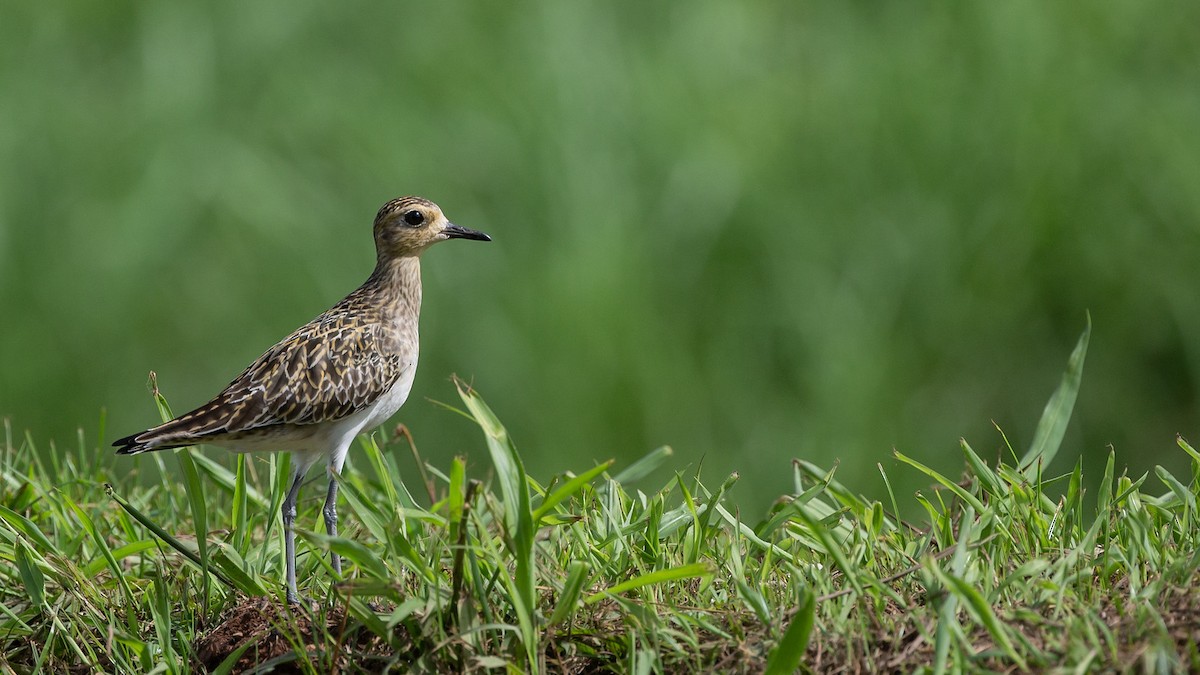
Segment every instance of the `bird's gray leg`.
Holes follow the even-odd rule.
[[[293,527],[297,511],[296,503],[307,465],[297,457],[293,457],[292,482],[282,504],[281,513],[284,527],[285,541],[286,593],[286,599],[289,605],[300,605],[297,592],[295,546],[295,536]]]
[[[338,532],[337,524],[338,520],[337,507],[338,484],[336,478],[337,474],[331,465],[329,472],[329,480],[326,500],[323,509],[324,518],[327,534],[331,536],[336,536]],[[341,575],[341,563],[340,554],[331,551],[331,562],[332,568],[336,574]]]

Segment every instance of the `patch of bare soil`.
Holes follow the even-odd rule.
[[[275,659],[279,660],[272,672],[283,673],[298,673],[302,671],[295,661],[284,658],[299,649],[316,650],[316,645],[325,643],[326,636],[344,631],[346,618],[343,608],[337,607],[315,614],[303,609],[293,609],[271,598],[257,597],[244,599],[224,613],[215,626],[195,643],[195,652],[201,666],[207,671],[213,670],[234,652],[247,646],[232,672],[241,673]]]

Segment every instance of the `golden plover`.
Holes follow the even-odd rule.
[[[170,421],[116,441],[117,453],[123,455],[203,444],[218,445],[238,452],[289,451],[293,454],[291,481],[281,511],[285,532],[286,597],[289,603],[298,603],[295,569],[294,525],[298,492],[306,472],[319,459],[326,458],[330,475],[323,513],[328,534],[337,534],[337,483],[333,476],[341,471],[354,437],[383,423],[402,406],[410,392],[418,359],[418,320],[422,294],[419,255],[436,242],[456,238],[490,241],[489,235],[450,223],[435,203],[413,196],[391,200],[380,209],[373,224],[377,259],[375,270],[361,286],[332,307],[267,350],[209,402]],[[340,556],[332,554],[332,569],[341,574]]]

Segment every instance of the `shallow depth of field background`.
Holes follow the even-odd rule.
[[[79,427],[92,445],[106,407],[109,440],[156,421],[144,383],[152,369],[178,412],[204,402],[265,348],[360,284],[372,266],[371,218],[387,198],[412,193],[430,196],[456,221],[491,233],[495,243],[450,242],[426,254],[421,368],[410,400],[399,416],[435,465],[467,452],[478,474],[488,466],[476,428],[426,400],[453,401],[452,372],[471,380],[506,422],[537,478],[612,457],[624,463],[663,443],[677,449],[675,468],[690,474],[700,465],[712,484],[734,469],[743,477],[731,496],[754,516],[790,487],[790,458],[840,465],[839,478],[858,491],[883,496],[876,463],[893,470],[892,447],[955,473],[962,436],[987,458],[1003,447],[993,419],[1021,453],[1091,311],[1094,330],[1075,418],[1054,468],[1065,470],[1082,454],[1086,472],[1112,447],[1132,472],[1184,466],[1173,435],[1199,440],[1200,310],[1200,3],[1106,1],[1069,6],[1026,0],[954,5],[696,1],[671,5],[547,1],[504,4],[150,3],[13,4],[0,23],[0,413],[41,444],[74,445]],[[910,469],[889,472],[905,493],[926,486]]]

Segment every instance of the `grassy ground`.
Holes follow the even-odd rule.
[[[662,447],[629,467],[602,463],[544,481],[528,474],[503,427],[475,391],[460,383],[463,413],[481,426],[491,466],[470,466],[462,459],[401,478],[396,467],[416,449],[405,436],[363,438],[343,479],[343,538],[319,535],[321,490],[310,485],[302,495],[300,577],[312,606],[295,612],[281,606],[279,507],[287,457],[251,458],[184,450],[119,461],[80,438],[78,448],[43,452],[9,433],[0,456],[0,672],[182,672],[207,668],[216,672],[553,671],[579,672],[808,671],[1009,671],[1025,669],[1179,671],[1200,669],[1197,519],[1200,455],[1181,438],[1179,450],[1191,458],[1191,476],[1124,476],[1110,453],[1097,494],[1084,494],[1082,463],[1060,477],[1041,472],[1057,452],[1078,388],[1088,338],[1086,331],[1045,413],[1032,449],[987,461],[963,442],[964,474],[945,477],[897,453],[905,468],[927,476],[931,489],[913,496],[886,493],[874,499],[852,494],[828,471],[798,460],[790,467],[795,487],[765,515],[734,513],[722,504],[730,490],[747,489],[734,474],[712,482],[681,473],[664,485],[646,484],[650,470],[671,463],[671,450]],[[898,520],[899,502],[914,499],[925,514],[919,525]],[[324,555],[334,549],[348,561],[344,579],[334,579]]]

